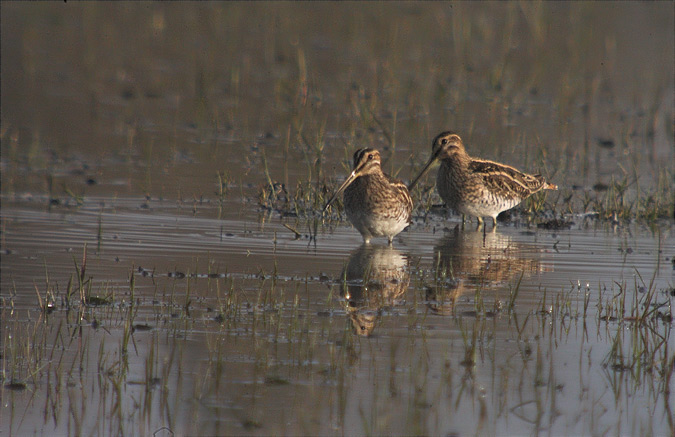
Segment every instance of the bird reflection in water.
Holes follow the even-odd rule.
[[[458,299],[463,295],[479,289],[485,290],[498,287],[506,282],[519,278],[521,274],[526,277],[545,271],[553,270],[550,266],[541,262],[538,250],[514,241],[510,236],[500,233],[486,233],[478,231],[460,231],[459,225],[442,237],[434,248],[434,283],[426,288],[426,297],[427,305],[432,312],[439,314],[449,314],[453,312]],[[493,310],[485,313],[493,313],[500,309],[500,301],[495,298]]]
[[[397,301],[403,298],[410,282],[409,261],[408,256],[390,246],[368,245],[364,244],[351,253],[343,273],[342,296],[345,300],[349,317],[355,333],[361,336],[367,336],[371,335],[383,310],[395,305]]]

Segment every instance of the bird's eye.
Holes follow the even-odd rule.
[[[443,138],[441,141],[442,146],[443,145],[446,145],[448,143],[448,139],[447,138]]]
[[[369,160],[373,159],[374,155],[373,154],[369,154],[368,157]]]

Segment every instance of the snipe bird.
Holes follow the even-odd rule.
[[[463,215],[477,216],[479,227],[483,222],[483,217],[492,217],[494,229],[497,223],[496,218],[499,213],[514,207],[533,194],[543,189],[557,190],[557,186],[546,182],[543,176],[526,174],[510,166],[469,156],[459,135],[451,131],[447,131],[438,135],[433,141],[431,157],[419,174],[408,187],[411,191],[422,176],[426,174],[435,160],[441,160],[436,183],[438,192],[445,203]]]
[[[394,237],[407,227],[410,222],[413,204],[407,188],[400,180],[391,177],[382,171],[380,153],[374,148],[362,148],[355,152],[353,158],[353,171],[326,204],[324,212],[340,193],[344,192],[344,207],[348,219],[361,234],[365,243],[369,243],[372,237],[387,237],[391,246]]]

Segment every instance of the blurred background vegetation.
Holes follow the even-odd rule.
[[[562,188],[560,211],[590,209],[593,196],[613,190],[634,202],[652,196],[661,203],[658,215],[672,215],[674,142],[673,121],[674,35],[672,2],[628,3],[553,2],[361,3],[84,3],[3,3],[2,8],[2,193],[44,193],[64,184],[78,194],[109,196],[143,195],[168,197],[213,196],[219,192],[217,175],[241,197],[252,196],[266,180],[282,183],[291,191],[300,182],[311,184],[342,178],[354,149],[367,145],[382,149],[386,170],[408,181],[428,155],[432,139],[440,130],[455,129],[466,141],[469,153],[544,174]]]

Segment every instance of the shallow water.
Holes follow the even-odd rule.
[[[673,302],[672,228],[599,229],[581,224],[557,232],[502,226],[495,233],[445,228],[459,223],[436,220],[414,226],[397,239],[394,249],[383,245],[362,248],[358,234],[346,225],[318,235],[316,243],[297,238],[277,220],[262,224],[249,220],[226,220],[171,213],[151,203],[147,210],[117,206],[114,212],[87,211],[87,207],[46,211],[22,205],[2,207],[6,253],[2,257],[3,289],[17,293],[2,306],[6,329],[15,334],[44,331],[47,360],[37,381],[22,372],[29,384],[25,391],[5,391],[5,430],[20,433],[49,430],[148,433],[165,426],[178,433],[399,433],[463,434],[477,432],[518,434],[539,431],[570,434],[607,431],[667,433],[672,418],[664,379],[654,378],[672,358],[671,321],[655,318],[643,326],[628,321],[632,299],[653,290],[657,311],[666,314]],[[88,308],[78,316],[57,300],[54,312],[44,316],[36,305],[35,286],[43,291],[46,273],[62,296],[75,260],[80,266],[84,244],[87,248],[86,276],[93,278],[93,289],[114,294],[114,304]],[[617,337],[624,346],[623,359],[630,360],[635,348],[655,348],[659,339],[671,345],[640,365],[624,370],[608,358]],[[124,359],[118,356],[126,324],[137,326]],[[607,310],[620,295],[628,300],[624,314]],[[129,278],[133,274],[135,283],[133,307],[130,300]],[[512,311],[507,310],[514,288],[519,289]],[[113,405],[121,410],[119,419],[107,413]]]
[[[46,434],[328,434],[671,435],[674,429],[672,308],[675,298],[675,239],[672,219],[599,221],[587,207],[603,185],[626,179],[625,204],[673,188],[672,68],[673,4],[496,4],[486,8],[467,3],[364,5],[347,9],[331,4],[43,4],[34,6],[12,3],[2,5],[2,189],[1,204],[2,434]],[[485,233],[438,210],[416,212],[415,222],[387,248],[385,239],[363,247],[358,233],[345,221],[321,220],[317,213],[261,207],[257,197],[271,182],[293,194],[302,184],[335,186],[346,174],[350,153],[365,142],[383,150],[385,169],[408,181],[426,160],[432,136],[447,128],[460,130],[474,154],[543,173],[560,186],[530,224],[521,214]],[[570,224],[554,231],[536,226],[554,214]],[[642,65],[664,65],[646,74]]]

